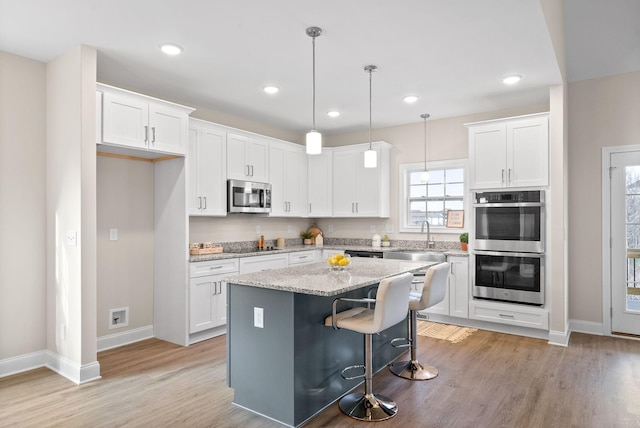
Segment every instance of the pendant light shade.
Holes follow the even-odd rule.
[[[322,146],[322,137],[320,133],[315,130],[310,130],[306,135],[306,153],[312,155],[321,154]]]
[[[427,119],[431,116],[428,114],[423,114],[420,116],[424,121],[424,170],[421,175],[420,179],[421,183],[429,183],[429,173],[427,169],[427,123],[426,125]]]
[[[372,123],[372,73],[378,69],[375,65],[369,65],[365,67],[364,66],[364,70],[369,73],[369,149],[365,151],[364,156],[364,168],[377,168],[377,152],[372,149],[372,141],[371,137]]]
[[[312,38],[313,60],[313,83],[312,88],[313,110],[313,125],[311,130],[306,135],[306,153],[311,155],[320,154],[322,146],[322,136],[315,128],[315,52],[315,41],[316,37],[320,36],[322,32],[321,28],[317,27],[310,27],[305,30],[307,35]]]

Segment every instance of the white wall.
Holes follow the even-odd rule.
[[[46,92],[45,64],[6,53],[0,51],[0,310],[0,360],[7,358],[40,351],[46,348],[46,298],[45,193]]]
[[[569,318],[602,323],[602,259],[601,206],[602,202],[601,181],[601,160],[603,147],[640,144],[640,71],[620,75],[569,83],[569,210],[571,217],[568,236],[569,246]]]
[[[151,162],[140,161],[98,156],[97,164],[97,335],[100,337],[142,327],[153,325],[153,273],[154,219],[154,168]],[[109,330],[109,310],[129,306],[129,318],[127,327]],[[111,228],[117,229],[118,235],[117,241],[110,241],[109,232]]]

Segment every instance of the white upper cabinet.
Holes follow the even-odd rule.
[[[244,135],[233,133],[227,133],[227,175],[228,179],[236,179],[249,181],[268,182],[268,142],[251,135]]]
[[[306,156],[307,160],[308,180],[308,198],[307,215],[310,217],[331,217],[333,214],[333,189],[332,185],[333,167],[333,153],[332,148],[323,148],[321,154]]]
[[[226,131],[207,122],[194,119],[190,119],[189,136],[187,159],[187,181],[188,211],[189,215],[210,216],[226,216]]]
[[[368,149],[369,144],[360,144],[342,147],[334,148],[333,153],[333,217],[389,217],[390,210],[389,206],[390,202],[389,188],[390,184],[389,169],[390,151],[391,145],[385,142],[376,142],[371,145],[377,152],[378,164],[376,168],[364,168],[364,152]]]
[[[269,182],[272,186],[272,208],[270,216],[290,217],[305,217],[307,213],[307,165],[305,148],[300,145],[276,141],[269,141]]]
[[[187,150],[188,130],[188,117],[193,109],[98,83],[97,90],[102,93],[101,126],[102,132],[101,143],[112,146],[173,155],[185,155]]]
[[[484,189],[510,187],[533,187],[548,186],[548,164],[549,141],[548,124],[548,113],[541,113],[532,115],[468,124],[469,132],[469,153],[471,169],[470,174],[470,187],[476,189]]]

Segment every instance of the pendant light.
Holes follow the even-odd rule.
[[[316,37],[320,36],[322,32],[322,29],[318,27],[310,27],[305,30],[307,35],[312,38],[313,56],[313,84],[312,88],[313,108],[313,125],[311,130],[306,135],[306,153],[311,155],[320,154],[322,149],[322,136],[315,128],[315,56],[315,41]]]
[[[421,175],[420,179],[421,183],[428,183],[429,181],[429,174],[427,170],[427,119],[431,116],[428,114],[422,114],[420,117],[424,119],[424,147],[425,145],[424,154],[424,170]]]
[[[372,149],[372,139],[371,139],[372,121],[372,73],[378,69],[375,65],[369,65],[364,67],[364,70],[369,73],[369,149],[364,152],[364,168],[377,168],[377,152]]]

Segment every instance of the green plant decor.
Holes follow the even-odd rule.
[[[301,231],[300,233],[300,237],[304,239],[310,239],[314,237],[314,235],[312,232],[306,231]]]
[[[461,243],[468,243],[468,233],[462,233],[459,238]]]

